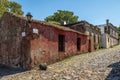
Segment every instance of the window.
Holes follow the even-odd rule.
[[[58,38],[58,50],[61,51],[65,51],[65,36],[63,35],[59,35]]]
[[[77,38],[77,50],[80,51],[81,41],[81,39],[79,38]]]
[[[107,32],[107,28],[105,26],[104,31],[106,34]]]

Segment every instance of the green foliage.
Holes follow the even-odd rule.
[[[59,10],[52,15],[45,18],[45,21],[50,22],[50,21],[59,22],[57,23],[61,24],[61,22],[66,21],[66,23],[73,23],[78,22],[78,16],[75,16],[73,12],[69,11],[61,10]]]
[[[94,46],[95,51],[96,50],[100,48],[100,44],[99,43],[95,43]]]
[[[99,43],[99,49],[102,48],[102,45],[103,44]]]
[[[9,1],[7,0],[0,0],[0,18],[4,12],[7,11],[8,11]]]
[[[110,46],[110,48],[113,48],[115,46]]]
[[[21,5],[15,2],[12,2],[8,0],[0,0],[0,18],[3,14],[3,13],[7,11],[15,13],[21,15],[23,15],[23,11],[21,9]]]
[[[49,21],[48,23],[59,25],[60,25],[60,23],[53,21]]]
[[[20,15],[23,15],[23,11],[20,9],[22,8],[21,5],[15,2],[10,2],[9,7],[9,11]]]

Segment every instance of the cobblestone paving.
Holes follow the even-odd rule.
[[[29,71],[18,71],[14,69],[6,69],[6,68],[2,66],[0,69],[0,80],[120,80],[120,49],[120,45],[113,48],[106,49],[100,50],[90,53],[83,54],[68,58],[64,60],[48,66],[48,67],[47,71],[42,71],[37,69]]]

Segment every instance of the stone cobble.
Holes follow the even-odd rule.
[[[0,80],[120,80],[120,49],[120,45],[113,48],[99,50],[94,52],[90,53],[83,54],[68,58],[64,60],[53,64],[48,66],[48,69],[46,71],[38,70],[37,68],[33,70],[29,71],[19,71],[13,70],[12,69],[13,73],[9,73],[11,72],[11,69],[6,70],[8,71],[3,70],[3,66],[1,69],[0,67]],[[15,71],[17,72],[14,72]]]

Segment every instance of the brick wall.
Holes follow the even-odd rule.
[[[39,30],[39,38],[32,40],[31,41],[31,52],[32,62],[32,66],[36,65],[40,65],[38,64],[45,62],[48,64],[53,63],[55,62],[63,59],[70,56],[75,55],[79,52],[80,53],[88,52],[88,46],[87,37],[86,35],[82,35],[72,32],[60,30],[53,27],[44,25],[43,24],[35,23],[30,24],[33,26],[31,27],[38,28]],[[65,51],[63,52],[59,52],[58,49],[58,35],[60,34],[65,36]],[[81,38],[81,47],[80,51],[77,51],[77,37]]]
[[[20,62],[22,54],[21,51],[21,39],[22,41],[21,35],[21,31],[22,27],[26,26],[25,25],[25,21],[20,19],[21,18],[18,18],[15,16],[6,12],[3,16],[2,19],[1,23],[0,24],[1,25],[0,28],[0,63],[3,64],[16,67],[20,67],[21,62]]]
[[[11,13],[6,12],[2,18],[2,20],[0,24],[0,64],[4,64],[9,66],[16,67],[20,68],[29,69],[35,66],[37,66],[41,63],[45,63],[50,64],[63,59],[70,56],[75,55],[79,53],[88,52],[88,43],[87,36],[82,34],[79,34],[75,32],[62,30],[56,28],[50,25],[46,25],[38,22],[34,22],[34,20],[31,24],[31,27],[36,28],[39,30],[39,34],[38,36],[34,38],[30,38],[29,36],[23,37],[22,38],[21,33],[27,25],[26,19],[24,17],[20,17],[15,15]],[[65,51],[63,52],[59,52],[58,49],[58,35],[61,34],[65,36]],[[80,51],[77,51],[77,38],[80,38],[81,40]],[[34,37],[34,35],[35,34],[30,34],[33,35],[32,37]]]

